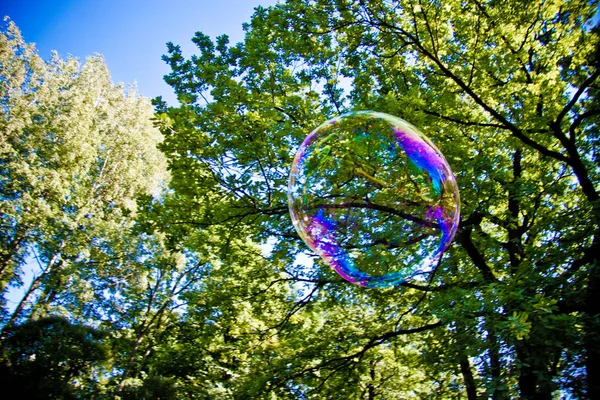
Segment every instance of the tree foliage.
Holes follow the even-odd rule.
[[[102,363],[107,359],[109,354],[103,340],[103,333],[87,327],[73,325],[63,318],[52,317],[41,319],[7,329],[2,338],[3,349],[0,358],[0,374],[4,395],[10,398],[26,397],[31,399],[68,398],[77,398],[82,395],[87,396],[97,390],[95,386],[98,383],[88,379],[92,369],[101,369]]]
[[[124,94],[124,88],[113,86],[101,56],[91,57],[82,65],[74,59],[63,60],[56,54],[47,62],[40,59],[32,46],[24,43],[17,28],[11,22],[1,37],[2,75],[0,81],[2,96],[0,124],[2,131],[0,164],[2,168],[0,191],[2,254],[0,264],[0,280],[5,291],[8,284],[19,287],[25,262],[38,266],[37,273],[15,310],[6,317],[8,325],[45,314],[51,304],[62,304],[66,314],[93,318],[103,312],[90,307],[91,300],[98,300],[98,292],[109,289],[117,276],[125,277],[135,272],[123,267],[121,261],[129,256],[132,262],[139,253],[125,233],[132,228],[138,196],[156,191],[164,174],[164,157],[155,149],[161,134],[151,125],[152,108],[147,100],[139,98],[132,89]]]
[[[265,330],[278,338],[278,354],[260,358],[270,366],[259,392],[286,397],[422,397],[435,392],[437,397],[463,396],[545,398],[567,394],[594,397],[598,390],[598,272],[599,236],[598,115],[598,35],[592,21],[598,4],[586,1],[534,2],[474,2],[290,1],[268,9],[259,8],[246,28],[245,42],[231,45],[225,35],[212,40],[200,32],[193,38],[199,53],[185,59],[177,45],[170,45],[166,59],[173,71],[166,79],[179,95],[180,107],[157,106],[166,140],[161,146],[169,158],[177,204],[164,203],[172,214],[172,224],[183,224],[196,233],[219,229],[231,238],[249,237],[262,244],[270,239],[274,249],[266,258],[283,275],[269,283],[269,291],[282,287],[290,289],[292,305],[280,304],[284,321]],[[286,183],[293,151],[311,129],[338,113],[369,108],[401,116],[422,129],[440,147],[458,175],[463,213],[458,237],[427,286],[409,282],[393,290],[373,291],[345,284],[321,263],[296,263],[298,255],[306,251],[291,229],[286,210]],[[244,392],[235,386],[247,373],[227,379],[233,397]],[[249,288],[257,284],[250,271],[245,276]],[[298,319],[302,327],[289,328]]]
[[[1,136],[0,141],[0,237],[1,243],[0,278],[3,299],[2,316],[3,347],[8,346],[8,333],[52,317],[63,317],[75,326],[103,328],[109,332],[111,346],[118,350],[111,359],[113,371],[86,377],[102,384],[93,390],[111,390],[127,377],[133,358],[147,342],[148,331],[159,325],[174,306],[176,290],[180,289],[186,269],[177,261],[181,255],[165,251],[162,239],[145,233],[138,228],[139,203],[160,195],[168,179],[164,157],[156,147],[162,136],[153,125],[153,109],[149,101],[136,94],[134,88],[113,85],[103,59],[99,56],[89,57],[83,65],[73,58],[63,60],[56,54],[48,61],[41,60],[32,45],[24,42],[19,31],[12,22],[8,22],[0,35]],[[5,302],[12,293],[21,298],[14,304]],[[33,277],[28,277],[25,270],[33,270]]]

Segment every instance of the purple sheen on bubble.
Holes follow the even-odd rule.
[[[409,279],[422,280],[430,273],[449,246],[457,230],[459,218],[459,195],[454,175],[442,154],[428,138],[403,119],[370,110],[345,114],[322,124],[306,137],[294,158],[288,186],[288,201],[293,225],[304,242],[343,278],[358,285],[370,287],[385,287],[401,283]]]
[[[436,148],[429,141],[425,141],[415,131],[409,131],[405,132],[396,130],[394,132],[398,141],[406,153],[409,159],[418,167],[427,171],[432,180],[435,192],[439,192],[445,169],[446,162]]]

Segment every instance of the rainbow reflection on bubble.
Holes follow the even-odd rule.
[[[294,227],[305,243],[339,274],[349,282],[368,287],[385,287],[398,284],[410,279],[424,279],[429,275],[455,235],[459,221],[459,193],[453,173],[443,156],[433,143],[413,126],[398,117],[371,111],[360,111],[344,114],[321,125],[308,135],[298,150],[291,169],[288,188],[288,198],[290,213]]]

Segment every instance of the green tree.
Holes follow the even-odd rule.
[[[164,157],[156,147],[163,137],[154,126],[152,104],[132,89],[113,85],[103,59],[99,56],[90,57],[82,64],[71,58],[64,60],[54,54],[51,60],[44,61],[37,55],[33,46],[25,43],[15,25],[9,22],[0,36],[0,84],[2,88],[0,208],[1,256],[0,280],[3,297],[11,287],[21,287],[22,297],[15,308],[3,307],[3,334],[59,315],[69,321],[94,326],[108,333],[105,340],[114,350],[105,371],[84,370],[78,380],[90,380],[90,390],[110,396],[122,391],[128,379],[136,379],[154,343],[154,337],[167,322],[175,318],[174,310],[182,306],[177,296],[199,278],[193,273],[203,265],[203,261],[187,262],[180,251],[167,249],[162,237],[143,227],[146,223],[140,210],[160,198],[168,180]],[[169,392],[168,380],[150,379],[144,387],[146,391]],[[37,270],[31,282],[20,282],[25,263],[36,265]],[[31,388],[42,396],[42,389]]]
[[[242,43],[230,45],[225,35],[212,40],[200,32],[192,39],[200,53],[185,60],[179,47],[170,43],[165,61],[173,68],[166,80],[176,90],[181,106],[171,107],[157,100],[157,120],[166,138],[161,147],[169,159],[174,195],[162,205],[170,217],[164,231],[174,238],[220,235],[222,260],[235,260],[242,255],[231,244],[241,240],[274,244],[266,263],[247,263],[242,276],[222,277],[222,272],[211,271],[207,278],[223,284],[195,293],[194,304],[203,304],[209,314],[190,311],[183,321],[198,328],[191,332],[182,327],[174,330],[176,343],[160,350],[174,361],[191,353],[180,335],[204,350],[218,344],[242,317],[228,314],[227,304],[243,304],[243,296],[233,289],[242,283],[276,302],[274,320],[261,330],[242,329],[244,339],[221,344],[231,354],[209,353],[203,358],[186,357],[186,372],[171,371],[172,376],[205,378],[232,398],[248,396],[302,398],[336,396],[347,398],[420,397],[552,398],[564,394],[594,398],[600,393],[598,306],[600,237],[598,134],[598,30],[592,22],[599,5],[594,1],[444,1],[406,2],[325,0],[307,1],[293,0],[268,9],[257,8]],[[293,152],[307,133],[322,122],[345,110],[373,109],[401,116],[422,129],[441,149],[456,172],[462,199],[462,217],[459,235],[428,284],[410,281],[395,289],[369,290],[344,283],[319,261],[298,264],[297,256],[306,252],[293,231],[287,215],[286,184]],[[262,348],[242,369],[237,353]],[[231,371],[220,377],[206,372],[206,364]],[[261,267],[279,273],[255,282]],[[192,252],[202,249],[192,241],[179,241]],[[266,300],[250,297],[250,307]],[[251,376],[255,386],[240,384]]]
[[[75,319],[94,321],[105,320],[110,309],[110,301],[118,301],[119,288],[139,282],[140,271],[144,270],[143,258],[148,256],[144,251],[141,236],[132,231],[137,211],[137,197],[143,195],[158,194],[167,179],[164,158],[155,146],[162,139],[159,132],[152,124],[152,107],[148,100],[136,94],[134,88],[113,85],[103,59],[99,56],[89,57],[83,65],[73,58],[62,60],[56,53],[46,62],[37,55],[33,46],[25,43],[15,25],[10,21],[0,35],[0,89],[1,93],[0,142],[0,223],[1,241],[0,280],[4,295],[8,285],[19,286],[23,266],[27,260],[37,266],[38,271],[24,291],[22,299],[11,312],[4,309],[6,326],[56,313]]]
[[[1,339],[2,349],[0,356],[0,377],[4,395],[9,398],[50,399],[61,399],[78,398],[82,395],[87,396],[95,390],[95,382],[86,379],[93,369],[101,370],[109,355],[107,346],[104,342],[105,333],[88,327],[75,325],[62,318],[50,317],[6,329]]]

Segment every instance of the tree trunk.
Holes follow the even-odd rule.
[[[375,363],[371,361],[371,365],[370,374],[371,381],[368,385],[368,398],[369,400],[373,400],[376,398],[375,383],[374,385],[376,375],[375,374]]]
[[[537,377],[533,370],[531,357],[528,356],[528,350],[524,344],[517,344],[517,357],[520,362],[519,376],[518,381],[519,390],[521,399],[528,400],[535,400],[537,383]]]
[[[505,387],[501,375],[502,368],[499,353],[499,347],[496,334],[494,330],[488,325],[487,330],[488,334],[487,338],[490,362],[490,374],[495,387],[492,397],[493,400],[503,400],[507,397],[506,394],[507,389]]]
[[[585,296],[585,304],[587,315],[585,322],[585,334],[584,341],[586,356],[586,373],[587,393],[589,399],[600,399],[600,268],[597,257],[591,264],[590,269],[588,283]],[[600,240],[596,240],[596,245],[596,254],[600,254]]]
[[[477,400],[477,394],[474,377],[473,376],[470,363],[467,356],[463,355],[460,361],[460,367],[461,371],[465,384],[467,395],[467,400]]]
[[[62,242],[59,246],[57,251],[50,260],[40,275],[33,280],[17,306],[11,316],[5,327],[13,326],[19,318],[23,317],[23,312],[33,293],[39,289],[50,274],[54,273],[55,267],[60,258],[60,251],[64,246],[65,242]]]
[[[527,341],[522,341],[517,344],[517,356],[521,364],[518,383],[520,392],[521,399],[532,400],[553,400],[552,393],[554,389],[552,382],[553,377],[550,366],[550,359],[554,354],[547,354],[552,350],[548,348],[540,348],[536,346],[531,346]]]
[[[32,281],[32,283],[24,294],[11,316],[5,327],[12,327],[22,315],[31,295],[40,287],[45,275],[44,273],[43,273]]]

